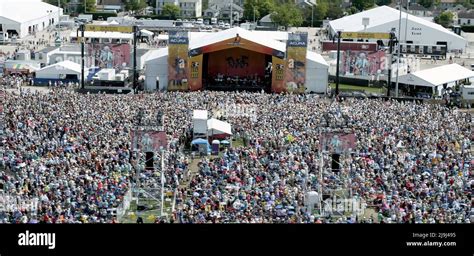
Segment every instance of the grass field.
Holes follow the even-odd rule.
[[[385,94],[387,89],[383,88],[372,87],[360,86],[350,85],[344,84],[340,84],[338,88],[342,91],[363,91],[367,93],[372,93]],[[336,86],[335,83],[331,83],[330,85],[331,89],[335,89]]]

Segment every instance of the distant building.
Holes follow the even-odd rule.
[[[274,22],[271,18],[271,14],[269,14],[261,18],[259,22],[259,26],[260,26],[268,28],[276,29],[278,28],[278,24]]]
[[[460,12],[458,13],[458,17],[457,21],[458,25],[470,25],[474,26],[474,11],[472,10],[468,11],[466,11]]]
[[[97,5],[96,9],[99,10],[112,10],[121,11],[125,9],[125,0],[96,0],[96,5]],[[141,0],[144,1],[146,0]]]
[[[163,15],[163,6],[167,4],[172,4],[178,6],[180,9],[180,16],[185,17],[201,17],[202,15],[202,0],[156,0],[156,11],[157,15]]]
[[[408,13],[413,15],[416,16],[423,17],[432,16],[433,14],[433,12],[429,9],[419,4],[415,3],[414,4],[410,4],[408,11]]]
[[[458,0],[440,0],[439,5],[441,8],[446,9],[451,8],[457,5],[458,4]]]
[[[230,16],[231,11],[230,4],[229,2],[222,2],[217,4],[209,5],[209,8],[204,11],[204,16],[208,17],[225,18],[229,18]],[[232,11],[234,14],[234,19],[241,19],[242,16],[244,11],[242,7],[237,4],[234,3],[232,6]]]

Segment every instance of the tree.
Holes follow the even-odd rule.
[[[299,26],[303,23],[303,19],[301,11],[294,3],[290,2],[278,5],[274,8],[274,10],[271,14],[271,18],[273,22],[277,23],[278,25],[283,26],[286,28],[290,26]]]
[[[454,16],[452,12],[446,11],[445,11],[438,16],[434,18],[434,21],[439,24],[443,26],[444,27],[449,27],[451,24],[453,20]]]
[[[244,20],[249,20],[253,21],[254,17],[254,13],[255,15],[255,19],[257,20],[269,14],[274,10],[274,6],[275,4],[273,0],[245,0],[244,5],[244,12],[243,16]]]
[[[360,11],[366,10],[367,9],[373,6],[374,2],[373,0],[353,0],[352,2],[352,6],[354,6],[356,8]]]
[[[327,13],[327,17],[332,20],[332,19],[336,19],[340,18],[344,15],[343,12],[343,11],[339,4],[336,4],[332,2],[329,4],[329,8]]]
[[[86,0],[86,7],[85,11],[88,13],[95,12],[96,10],[96,1],[94,0]],[[80,13],[84,13],[84,0],[79,0],[80,4],[78,12],[79,11]]]
[[[326,2],[328,1],[320,1],[316,7],[314,7],[314,13],[315,19],[320,20],[322,20],[326,18],[328,12],[329,6],[330,5]]]
[[[128,0],[125,4],[125,9],[128,11],[138,11],[143,9],[147,7],[148,6],[146,2],[143,0]]]
[[[162,10],[162,14],[163,16],[167,16],[171,19],[176,19],[176,17],[178,17],[180,13],[180,8],[173,4],[167,3],[163,6]]]
[[[435,1],[433,0],[418,0],[417,3],[425,7],[426,8],[431,8],[435,3]]]
[[[376,3],[378,6],[387,5],[389,5],[393,2],[390,0],[377,0]]]

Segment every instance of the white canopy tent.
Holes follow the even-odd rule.
[[[457,64],[450,64],[428,69],[427,69],[407,74],[399,77],[399,82],[404,84],[411,85],[431,87],[439,86],[445,84],[449,85],[457,81],[463,80],[465,79],[474,78],[474,72],[461,66]]]
[[[78,64],[71,61],[66,60],[49,66],[47,66],[41,69],[36,72],[36,78],[47,79],[66,79],[67,76],[76,76],[76,79],[79,79],[81,75],[81,65]],[[87,69],[84,70],[86,77],[88,74]]]
[[[210,136],[224,134],[228,135],[232,135],[231,129],[231,125],[229,123],[213,118],[212,118],[207,121],[208,135]]]
[[[207,129],[208,131],[207,125],[208,115],[208,111],[206,110],[194,110],[193,113],[193,132],[195,135],[198,134],[207,134]]]
[[[428,69],[427,69],[407,74],[399,77],[399,82],[403,84],[428,87],[432,87],[434,91],[438,91],[439,94],[443,88],[441,87],[445,84],[447,88],[454,86],[456,82],[461,81],[467,79],[474,78],[474,72],[461,66],[457,64],[450,64]]]

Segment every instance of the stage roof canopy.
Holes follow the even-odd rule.
[[[245,39],[266,47],[283,52],[285,52],[286,48],[286,44],[273,39],[270,39],[257,31],[251,31],[238,27],[233,28],[214,33],[210,33],[204,37],[201,37],[200,40],[193,40],[193,37],[191,37],[190,44],[190,50],[195,49],[214,44],[227,40],[235,38],[237,33],[243,39]]]
[[[451,83],[465,79],[470,78],[474,78],[474,72],[461,66],[457,64],[450,64],[428,69],[419,71],[400,76],[399,81],[400,83],[414,85],[431,87],[438,86]]]
[[[231,125],[229,123],[213,118],[212,118],[207,121],[208,131],[208,135],[216,135],[221,134],[232,135],[231,129]]]

